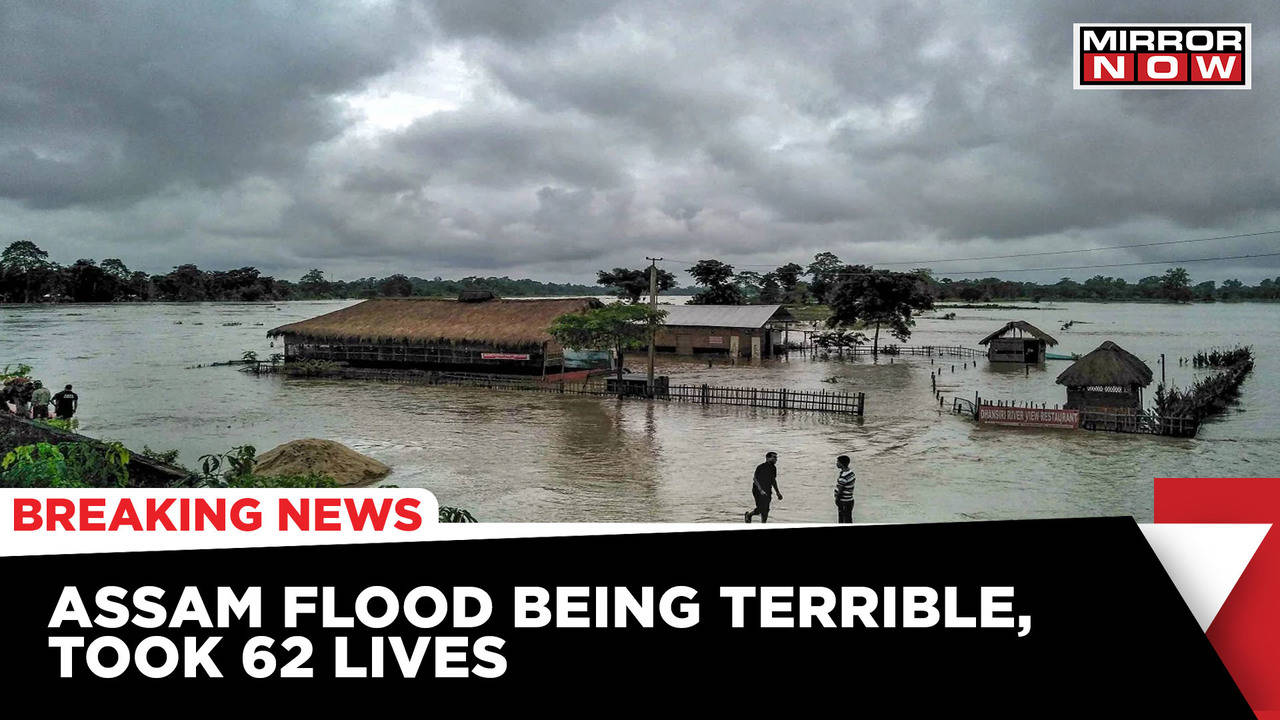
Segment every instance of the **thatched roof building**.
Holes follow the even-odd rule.
[[[978,342],[982,345],[987,345],[997,338],[1001,338],[1013,333],[1019,335],[1029,335],[1044,342],[1049,346],[1056,346],[1059,342],[1050,335],[1031,324],[1024,321],[1012,321]]]
[[[1145,387],[1153,381],[1153,372],[1143,361],[1111,341],[1106,341],[1093,351],[1082,357],[1058,376],[1057,383],[1071,387],[1102,386],[1114,386],[1123,387],[1134,386]]]
[[[566,313],[585,311],[599,302],[589,298],[542,300],[509,300],[495,299],[483,302],[430,298],[386,298],[369,300],[318,317],[277,327],[268,332],[269,336],[291,335],[320,339],[361,341],[404,340],[419,342],[463,342],[510,346],[537,346],[553,340],[546,330],[555,318]]]
[[[593,298],[534,300],[509,300],[472,296],[462,300],[427,298],[376,298],[310,319],[284,325],[268,331],[270,337],[284,337],[286,361],[317,359],[349,362],[353,364],[427,366],[458,370],[474,365],[485,366],[477,369],[492,372],[519,367],[524,371],[562,362],[562,349],[546,331],[556,317],[601,305]]]
[[[1057,379],[1057,383],[1068,387],[1067,408],[1088,409],[1117,409],[1138,410],[1142,409],[1141,390],[1153,381],[1153,372],[1143,361],[1111,341],[1106,341],[1062,372]]]
[[[1047,333],[1025,321],[1011,321],[981,340],[979,344],[988,345],[988,359],[992,362],[1014,362],[1028,364],[1044,363],[1047,346],[1057,345],[1057,340]]]

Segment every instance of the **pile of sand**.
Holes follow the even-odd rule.
[[[368,484],[383,478],[391,471],[390,467],[334,441],[313,438],[293,441],[281,445],[259,456],[255,468],[255,473],[266,476],[303,475],[313,472],[332,477],[341,487]]]

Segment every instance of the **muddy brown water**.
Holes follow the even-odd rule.
[[[349,302],[0,306],[0,364],[28,362],[51,388],[73,383],[81,398],[81,432],[133,446],[180,450],[179,462],[195,467],[200,455],[248,443],[264,451],[286,441],[313,436],[340,441],[393,467],[388,483],[429,488],[445,503],[469,508],[484,521],[738,521],[749,504],[751,471],[769,449],[779,452],[779,480],[785,499],[775,503],[771,521],[833,521],[834,457],[848,453],[858,474],[856,521],[903,522],[1112,515],[1152,519],[1152,478],[1163,476],[1277,476],[1280,461],[1280,304],[1199,305],[1048,303],[1022,310],[943,310],[920,320],[910,344],[977,346],[977,340],[1009,320],[1028,320],[1061,340],[1053,352],[1084,354],[1109,338],[1147,361],[1159,378],[1159,354],[1166,353],[1168,381],[1186,385],[1195,371],[1176,362],[1202,348],[1252,343],[1259,359],[1238,406],[1190,440],[1074,431],[994,428],[939,411],[930,389],[929,358],[908,357],[817,362],[802,359],[730,366],[668,359],[661,366],[674,382],[866,392],[868,410],[863,420],[824,414],[612,400],[375,382],[256,377],[228,367],[189,367],[237,358],[248,349],[265,358],[273,351],[266,329],[346,306]],[[1053,379],[1070,363],[1050,361],[1025,376],[1021,366],[1001,370],[986,363],[946,360],[940,384],[947,395],[1062,403],[1066,393]],[[627,365],[639,370],[644,359],[637,354]]]

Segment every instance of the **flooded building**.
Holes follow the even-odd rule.
[[[1011,321],[998,330],[981,340],[979,344],[988,346],[988,358],[990,362],[1004,362],[1028,364],[1039,364],[1045,361],[1047,347],[1058,345],[1057,339],[1025,321]]]
[[[1110,341],[1106,341],[1096,349],[1082,357],[1058,376],[1056,382],[1067,387],[1067,402],[1063,408],[1122,414],[1141,412],[1143,408],[1142,390],[1153,381],[1153,372],[1143,361]]]
[[[782,340],[783,330],[796,319],[781,305],[664,305],[659,308],[667,312],[662,329],[657,332],[655,342],[656,351],[684,355],[711,354],[758,359],[773,357]]]
[[[534,375],[560,371],[564,364],[564,350],[546,331],[555,318],[563,314],[583,311],[601,304],[596,300],[588,298],[537,300],[502,300],[486,292],[462,294],[458,300],[431,298],[376,298],[317,317],[277,327],[268,332],[268,336],[283,338],[285,362],[316,360],[342,362],[353,366],[422,368],[435,370]]]

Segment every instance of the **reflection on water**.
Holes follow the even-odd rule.
[[[1159,354],[1166,353],[1168,380],[1185,386],[1195,375],[1176,360],[1204,347],[1253,343],[1259,359],[1254,375],[1245,383],[1240,407],[1206,426],[1196,440],[983,427],[939,411],[930,389],[930,370],[940,369],[938,383],[944,394],[1057,404],[1066,394],[1053,380],[1069,363],[1052,361],[1029,370],[977,362],[910,358],[816,362],[793,357],[791,361],[707,367],[705,360],[664,359],[662,369],[673,382],[867,392],[865,419],[731,407],[665,404],[384,383],[250,376],[229,368],[190,368],[256,351],[261,358],[278,351],[265,336],[266,329],[350,304],[339,302],[235,304],[0,307],[0,363],[30,362],[47,385],[76,384],[84,431],[136,447],[177,448],[188,466],[203,454],[247,443],[264,450],[289,440],[313,436],[339,440],[394,467],[389,483],[430,488],[445,503],[461,505],[488,520],[627,521],[734,521],[750,503],[751,471],[769,449],[779,452],[779,482],[785,497],[770,516],[779,521],[831,521],[835,456],[849,453],[858,475],[856,517],[860,521],[930,521],[1121,514],[1151,519],[1151,480],[1158,476],[1275,476],[1280,469],[1280,326],[1277,305],[1059,304],[1020,311],[957,310],[956,320],[921,319],[911,344],[971,345],[1008,320],[1028,320],[1059,338],[1055,353],[1085,353],[1110,338],[1148,362],[1159,378]],[[1067,319],[1081,321],[1066,332],[1058,329]],[[644,361],[638,354],[627,363],[637,369]]]

